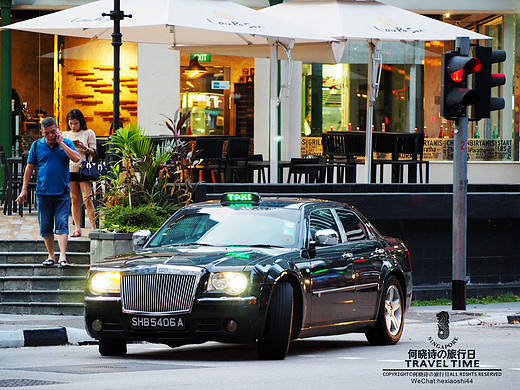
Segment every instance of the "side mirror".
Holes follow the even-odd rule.
[[[132,236],[132,240],[134,249],[134,251],[136,251],[140,249],[147,243],[151,236],[151,232],[148,230],[139,230],[135,232],[134,232]]]
[[[331,229],[322,229],[317,231],[316,231],[315,235],[316,245],[327,246],[337,245],[339,242],[339,236],[337,232],[335,230]]]

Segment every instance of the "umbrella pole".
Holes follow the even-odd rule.
[[[269,156],[270,162],[270,177],[269,179],[270,183],[278,183],[278,149],[279,151],[278,136],[278,52],[277,41],[269,39],[270,49],[270,119],[269,124],[270,146]]]
[[[114,23],[114,26],[112,36],[112,44],[114,48],[114,52],[113,57],[114,57],[113,72],[113,121],[111,133],[117,130],[120,126],[119,114],[120,104],[120,48],[122,44],[122,35],[120,31],[120,22],[126,17],[132,17],[132,15],[125,15],[123,11],[120,8],[120,0],[114,0],[114,9],[109,14],[103,13],[102,16],[109,16]]]
[[[382,58],[380,50],[381,45],[381,41],[375,40],[368,40],[369,57],[368,60],[367,86],[368,84],[367,93],[366,133],[365,164],[365,183],[371,183],[372,159],[373,108],[378,94],[381,71]]]

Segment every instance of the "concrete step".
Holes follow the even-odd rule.
[[[71,266],[67,268],[50,267],[37,264],[24,264],[14,263],[0,264],[0,276],[23,276],[27,277],[34,276],[59,276],[63,275],[70,276],[85,276],[89,268],[89,264],[77,264],[71,262]]]
[[[76,290],[85,288],[86,279],[86,275],[81,276],[55,275],[50,275],[48,276],[0,276],[0,291],[3,292],[9,290],[24,290],[28,291],[33,290]]]
[[[76,290],[5,290],[0,293],[0,301],[4,303],[34,302],[37,303],[69,303],[82,304],[83,300],[84,290]]]
[[[43,239],[41,240],[0,240],[0,250],[4,252],[25,252],[29,251],[42,252],[46,252],[46,248]],[[87,237],[68,239],[67,250],[69,252],[90,252],[90,241]],[[59,253],[59,249],[56,239],[54,247],[55,251]]]
[[[47,267],[40,264],[48,257],[44,242],[40,240],[16,241],[0,241],[0,313],[35,314],[50,314],[83,315],[83,299],[86,277],[90,264],[90,241],[86,238],[69,240],[67,248],[67,261],[72,264],[69,268]],[[55,251],[59,259],[59,248],[55,241]]]
[[[33,269],[37,275],[39,271],[61,273],[70,271],[71,275],[42,275],[32,276],[28,275],[20,276],[0,276],[0,313],[9,314],[13,313],[22,314],[53,314],[82,315],[84,290],[88,266],[75,266],[65,269],[56,269],[58,268],[40,270],[36,265]],[[10,268],[4,267],[8,272]]]
[[[27,302],[24,301],[20,302],[0,302],[0,313],[7,314],[29,314],[62,315],[76,315],[80,316],[84,315],[84,310],[83,303],[74,303],[52,302]]]
[[[47,251],[6,251],[0,250],[0,264],[26,264],[41,265],[42,262],[47,259],[48,255]],[[90,252],[75,252],[68,250],[67,253],[67,259],[70,264],[77,264],[90,265]],[[59,259],[59,251],[55,252],[57,259]]]

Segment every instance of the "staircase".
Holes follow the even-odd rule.
[[[46,259],[47,255],[44,242],[40,240],[14,241],[0,241],[0,313],[9,314],[48,314],[83,315],[83,298],[86,276],[90,262],[90,240],[69,240],[67,248],[67,259],[71,266],[67,268],[50,267],[42,266],[41,262]],[[59,249],[55,241],[55,250],[57,258],[59,257]]]

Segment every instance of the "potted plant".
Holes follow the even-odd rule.
[[[171,140],[167,140],[156,146],[150,137],[145,135],[143,129],[135,124],[130,124],[116,131],[106,144],[109,148],[107,152],[116,158],[108,167],[108,174],[101,179],[101,183],[105,190],[103,197],[103,207],[99,208],[101,229],[90,233],[92,262],[98,261],[104,258],[133,250],[132,233],[144,229],[154,232],[176,209],[190,203],[193,187],[188,170],[191,163],[190,143],[181,141],[178,137],[179,130],[188,118],[190,113],[180,116],[177,110],[174,119],[166,118],[165,124],[172,132],[174,136]]]

